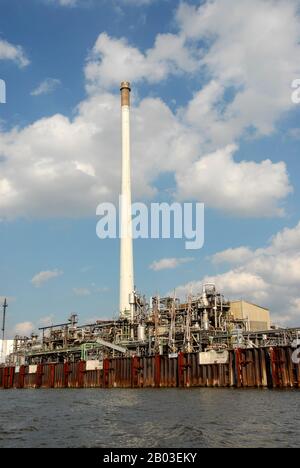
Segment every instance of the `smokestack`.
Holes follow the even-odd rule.
[[[122,130],[122,171],[121,210],[121,236],[120,269],[120,318],[125,319],[133,320],[133,310],[130,297],[133,293],[134,285],[133,258],[132,224],[131,209],[131,173],[130,150],[130,94],[131,90],[129,82],[121,82],[121,90]]]

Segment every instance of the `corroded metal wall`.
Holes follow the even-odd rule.
[[[146,357],[116,358],[104,359],[102,370],[86,370],[86,363],[82,361],[75,363],[42,364],[35,366],[7,367],[0,367],[0,388],[6,389],[13,388],[19,389],[28,388],[123,388],[180,387],[184,388],[191,387],[240,387],[300,388],[300,365],[293,362],[292,358],[293,350],[288,347],[275,347],[277,348],[241,349],[230,351],[228,364],[221,364],[199,365],[199,353],[179,354],[176,359],[158,355]]]

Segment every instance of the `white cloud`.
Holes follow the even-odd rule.
[[[10,60],[14,62],[21,68],[23,68],[27,66],[30,62],[21,46],[12,44],[5,40],[1,39],[0,40],[0,60]]]
[[[21,130],[15,129],[7,133],[0,133],[0,152],[5,158],[1,165],[0,188],[0,217],[11,218],[18,216],[42,217],[63,216],[71,217],[94,216],[97,205],[103,201],[114,201],[118,196],[120,185],[120,144],[121,136],[119,132],[120,122],[120,105],[119,98],[110,94],[105,94],[89,98],[80,105],[73,121],[59,114],[49,118],[42,119]],[[180,124],[167,106],[160,99],[145,99],[133,110],[132,117],[134,130],[132,154],[133,162],[133,184],[136,196],[147,198],[155,194],[154,182],[159,173],[180,167],[194,156],[197,146],[197,136]],[[26,166],[23,165],[26,156]]]
[[[216,253],[216,254],[212,256],[212,261],[214,264],[227,263],[235,265],[241,264],[250,259],[253,255],[251,250],[247,247],[241,247],[233,249],[228,249],[222,252]]]
[[[291,310],[296,316],[300,316],[300,297],[299,297],[292,299],[290,302],[291,306]]]
[[[75,295],[80,296],[88,296],[92,293],[91,292],[88,288],[73,288],[73,291]]]
[[[236,142],[249,127],[259,134],[268,134],[273,128],[278,118],[291,108],[289,75],[297,71],[298,63],[294,58],[299,55],[299,18],[295,13],[295,2],[246,0],[240,2],[222,0],[210,1],[199,9],[182,3],[176,17],[180,28],[179,34],[162,34],[157,36],[152,48],[142,51],[120,38],[113,38],[104,33],[100,34],[88,58],[85,69],[87,88],[90,94],[78,107],[72,120],[60,114],[39,120],[24,128],[0,132],[1,175],[0,180],[0,218],[65,216],[74,217],[94,215],[96,206],[103,201],[114,201],[120,186],[120,99],[110,92],[112,88],[117,92],[121,80],[128,79],[133,81],[133,87],[138,82],[158,83],[171,76],[187,72],[191,78],[195,72],[205,76],[207,83],[186,106],[175,113],[160,99],[143,99],[137,103],[133,98],[132,129],[133,186],[137,197],[144,199],[156,195],[155,179],[166,172],[174,174],[177,185],[174,196],[183,199],[195,198],[211,207],[240,216],[281,216],[284,212],[284,203],[291,190],[285,162],[273,163],[268,157],[273,155],[255,155],[255,161],[235,159]],[[267,7],[266,23],[260,20]],[[233,91],[232,100],[223,99]]]
[[[155,261],[151,264],[149,268],[155,271],[159,271],[167,269],[174,269],[183,264],[185,264],[193,261],[195,259],[191,258],[164,258],[157,261]]]
[[[267,251],[272,254],[274,252],[280,251],[285,253],[297,251],[300,251],[300,222],[294,229],[286,228],[274,236],[272,240],[271,245]]]
[[[39,287],[50,280],[60,276],[64,273],[63,272],[58,270],[54,270],[50,271],[42,271],[37,274],[32,278],[31,282],[35,287]]]
[[[217,275],[204,278],[200,281],[196,281],[176,288],[177,295],[183,296],[189,293],[192,288],[194,294],[200,291],[202,283],[213,282],[227,295],[232,299],[243,298],[270,307],[274,321],[283,324],[295,326],[299,324],[299,312],[300,256],[300,222],[295,228],[283,230],[273,237],[266,247],[251,251],[252,255],[245,259],[244,263],[236,266],[233,269]],[[222,259],[226,262],[230,257],[235,259],[235,253],[227,250],[216,254],[213,259]],[[244,252],[250,253],[247,247]]]
[[[281,200],[285,199],[292,190],[290,185],[285,163],[281,162],[275,164],[270,160],[266,160],[259,163],[248,161],[235,162],[233,156],[237,149],[236,145],[230,145],[211,154],[204,156],[178,173],[176,177],[178,186],[179,197],[186,199],[195,198],[204,202],[210,206],[224,211],[242,216],[275,216],[283,214],[283,210],[279,205]]]
[[[31,93],[32,96],[38,96],[46,94],[49,94],[53,92],[61,85],[61,81],[59,79],[51,78],[47,78],[38,85]]]
[[[299,0],[263,0],[245,0],[241,2],[234,0],[211,0],[198,7],[182,3],[177,11],[177,18],[181,31],[188,39],[196,43],[200,40],[207,42],[207,49],[201,57],[201,66],[206,72],[208,79],[208,86],[196,94],[187,111],[187,119],[203,132],[212,143],[224,144],[232,142],[250,128],[258,134],[269,135],[274,129],[276,123],[282,114],[291,109],[293,105],[290,98],[292,81],[299,76],[300,70],[299,62],[294,59],[300,54],[300,22],[298,12]],[[199,105],[204,100],[207,108],[203,109]]]
[[[92,96],[78,107],[77,115],[71,120],[59,114],[38,121],[23,129],[15,129],[10,132],[0,134],[0,151],[4,158],[0,181],[0,218],[11,218],[22,216],[52,217],[57,216],[77,217],[94,215],[96,206],[103,201],[114,201],[119,192],[120,182],[120,135],[117,130],[120,124],[119,107],[119,98],[110,94]],[[136,197],[149,198],[155,194],[155,181],[160,173],[173,171],[178,185],[178,196],[184,199],[197,198],[210,206],[244,216],[267,216],[282,214],[280,204],[291,191],[285,163],[274,164],[269,160],[259,163],[244,161],[235,163],[233,156],[236,147],[232,146],[197,159],[201,141],[198,135],[180,122],[160,99],[144,99],[132,111],[133,141],[132,155],[133,161],[133,185]],[[23,162],[25,156],[27,163],[25,168]]]
[[[29,336],[34,330],[34,324],[28,321],[26,322],[19,323],[14,327],[14,331],[15,335],[24,336]]]
[[[87,82],[87,88],[90,93],[99,92],[99,90],[108,89],[119,86],[121,81],[125,79],[136,83],[143,80],[152,83],[157,83],[165,79],[171,74],[177,74],[181,72],[194,72],[197,68],[197,63],[186,48],[184,42],[184,38],[173,34],[159,34],[156,38],[155,43],[153,48],[148,50],[144,53],[137,48],[130,45],[125,38],[119,39],[112,38],[105,33],[101,33],[98,38],[92,50],[87,64],[85,70],[85,74]]]

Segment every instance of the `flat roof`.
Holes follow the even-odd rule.
[[[247,301],[242,299],[240,300],[230,301],[231,304],[236,303],[244,303],[257,307],[261,309],[263,309],[270,312],[270,309],[256,304],[249,301]]]

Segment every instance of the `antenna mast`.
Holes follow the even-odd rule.
[[[4,353],[4,348],[5,330],[6,316],[6,312],[8,305],[6,297],[2,306],[3,310],[3,314],[2,331],[2,339],[1,354],[3,357]]]

